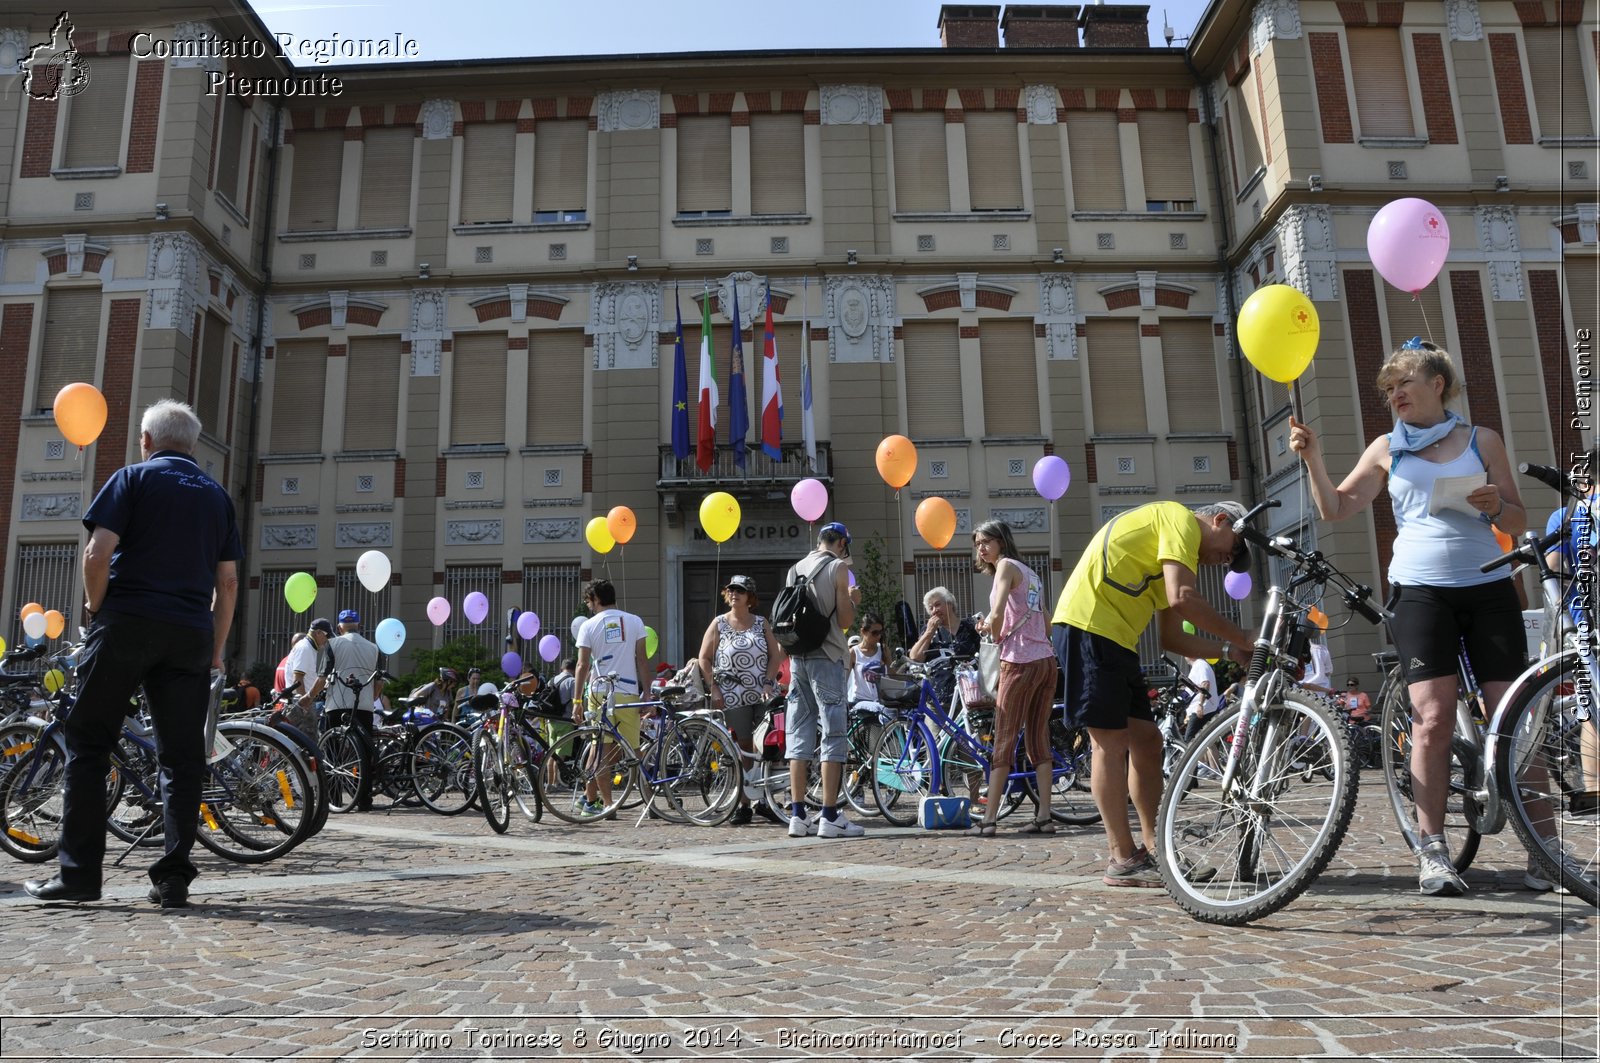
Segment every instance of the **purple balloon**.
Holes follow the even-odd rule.
[[[526,640],[531,640],[536,637],[540,628],[540,620],[536,613],[530,611],[521,613],[517,619],[516,628],[520,637]]]
[[[523,662],[520,654],[514,651],[509,651],[502,657],[501,670],[508,678],[515,678],[523,672]]]
[[[1369,226],[1367,241],[1369,256],[1378,272],[1391,284],[1404,291],[1415,293],[1431,284],[1438,275],[1449,253],[1451,240],[1448,224],[1439,209],[1427,201],[1416,198],[1402,198],[1387,204],[1377,212]]]
[[[797,515],[808,522],[814,522],[825,512],[828,502],[828,493],[826,487],[819,481],[813,478],[806,478],[797,482],[791,491],[791,504]]]
[[[474,591],[465,596],[462,604],[463,614],[471,624],[480,624],[486,619],[489,609],[489,603],[487,598],[483,593]]]
[[[1243,600],[1251,594],[1253,582],[1249,572],[1229,572],[1224,579],[1224,590],[1233,600]]]
[[[561,644],[559,638],[552,634],[547,634],[540,639],[538,646],[541,658],[547,662],[553,662],[561,651]]]
[[[1032,472],[1033,482],[1038,493],[1047,500],[1052,502],[1060,498],[1068,489],[1071,479],[1070,468],[1065,460],[1055,455],[1046,455],[1037,461]]]

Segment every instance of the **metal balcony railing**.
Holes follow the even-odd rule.
[[[680,461],[675,456],[671,446],[660,447],[658,490],[685,486],[734,485],[760,486],[772,484],[791,484],[808,477],[826,480],[831,478],[831,455],[828,443],[817,442],[816,469],[809,466],[803,443],[783,443],[780,459],[774,460],[754,445],[747,449],[744,470],[736,467],[734,451],[725,444],[717,444],[710,469],[699,468],[692,448],[688,457]]]

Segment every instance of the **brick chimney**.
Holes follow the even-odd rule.
[[[1029,48],[1074,49],[1079,47],[1077,21],[1080,9],[1078,5],[1025,5],[1007,4],[1000,25],[1006,48]]]
[[[944,4],[940,10],[938,25],[942,46],[948,48],[974,48],[999,49],[999,6]]]
[[[1150,48],[1148,19],[1149,5],[1098,4],[1083,7],[1078,22],[1082,30],[1082,46],[1086,48]]]

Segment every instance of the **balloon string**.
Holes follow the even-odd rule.
[[[1428,335],[1429,342],[1437,344],[1432,332],[1426,309],[1425,303],[1420,298],[1420,289],[1412,293],[1414,302],[1416,302],[1423,320],[1425,331]]]

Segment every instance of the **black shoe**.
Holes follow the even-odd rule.
[[[754,805],[752,809],[755,814],[775,825],[787,825],[787,819],[780,817],[765,801]]]
[[[188,885],[182,878],[172,877],[153,882],[147,894],[149,900],[163,909],[189,908]]]
[[[744,805],[736,808],[733,813],[730,822],[734,825],[746,825],[752,823],[752,810],[750,806]]]
[[[1576,816],[1584,816],[1593,815],[1600,810],[1600,794],[1588,792],[1572,792],[1569,797],[1569,814]]]
[[[81,902],[98,901],[101,897],[101,889],[97,887],[80,887],[67,884],[58,875],[46,881],[29,880],[24,883],[24,889],[31,896],[41,901],[54,902]]]

